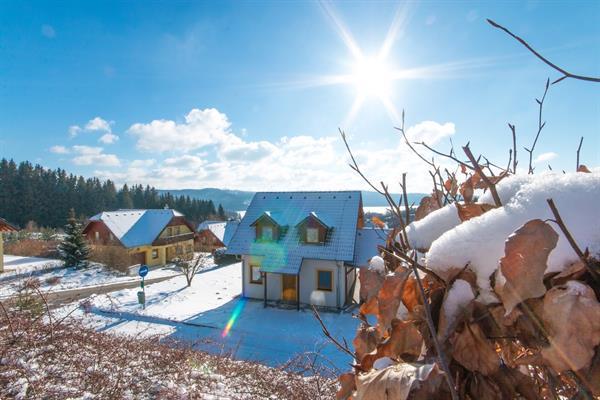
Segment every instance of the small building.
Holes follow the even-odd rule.
[[[150,266],[163,265],[176,258],[188,258],[193,256],[194,234],[194,227],[181,213],[170,209],[125,209],[121,210],[100,213],[89,219],[83,231],[88,241],[94,249],[103,249],[118,248],[123,249],[130,258],[129,265],[142,264]]]
[[[4,219],[0,217],[0,273],[4,272],[4,260],[3,237],[3,233],[13,232],[17,231],[17,228],[13,225],[9,223]]]
[[[239,221],[205,221],[200,223],[197,229],[195,240],[195,248],[197,251],[208,252],[212,252],[219,248],[227,247],[231,239],[239,224]]]
[[[357,269],[368,265],[368,260],[378,254],[377,244],[385,244],[387,232],[381,229],[365,228],[361,191],[337,191],[333,192],[268,192],[256,193],[229,244],[227,254],[242,255],[243,297],[262,299],[266,305],[268,301],[289,302],[296,305],[305,304],[340,308],[357,300]]]

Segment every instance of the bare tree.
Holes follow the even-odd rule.
[[[190,287],[193,280],[197,272],[203,269],[208,263],[208,259],[200,253],[197,257],[192,256],[187,259],[179,259],[175,260],[175,265],[179,268],[186,278],[187,287]]]

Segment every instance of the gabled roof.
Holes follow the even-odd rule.
[[[287,222],[285,218],[281,213],[281,212],[264,211],[263,213],[256,218],[256,220],[251,223],[251,227],[252,226],[256,225],[257,222],[264,218],[268,219],[269,220],[273,223],[279,226],[286,226]]]
[[[379,254],[377,248],[378,245],[385,246],[387,237],[391,230],[378,228],[363,228],[357,230],[356,235],[354,258],[352,264],[357,267],[363,267],[367,266],[371,258]]]
[[[14,226],[4,219],[0,217],[0,232],[11,232],[19,230]]]
[[[239,221],[230,221],[226,222],[220,221],[203,221],[198,227],[198,231],[206,230],[210,230],[225,246],[227,246],[236,230],[239,224]]]
[[[354,257],[354,249],[358,217],[362,203],[360,191],[338,191],[336,192],[260,192],[255,194],[228,247],[228,254],[251,255],[261,258],[261,270],[269,272],[297,274],[303,259],[316,259],[352,262]],[[296,225],[312,213],[319,217],[326,218],[328,227],[333,228],[325,243],[320,245],[302,243]],[[278,224],[289,227],[277,241],[271,242],[256,241],[256,231],[252,224],[260,217],[266,213],[271,217],[276,216]]]
[[[151,244],[165,228],[174,217],[181,217],[184,215],[175,210],[169,209],[149,209],[145,210],[141,209],[122,210],[100,213],[90,218],[89,222],[99,221],[103,222],[123,245],[128,248]]]
[[[322,213],[318,216],[314,211],[311,211],[308,215],[297,223],[296,226],[298,226],[302,224],[307,220],[310,218],[315,219],[318,223],[327,228],[331,226],[325,221],[329,219],[325,217],[324,217]]]

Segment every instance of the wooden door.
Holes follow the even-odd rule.
[[[297,302],[297,275],[282,274],[282,300],[286,301]]]

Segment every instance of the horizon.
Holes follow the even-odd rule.
[[[406,110],[406,136],[444,151],[470,142],[475,155],[483,154],[499,165],[505,165],[512,142],[507,123],[516,124],[521,171],[527,164],[525,148],[531,146],[537,129],[537,98],[541,98],[546,80],[561,77],[512,38],[485,22],[487,17],[507,27],[556,64],[575,73],[598,76],[600,68],[595,50],[600,46],[600,3],[583,1],[566,3],[515,2],[516,7],[486,2],[389,2],[367,3],[321,2],[275,3],[196,3],[138,2],[68,3],[68,8],[33,2],[0,3],[0,145],[3,157],[66,170],[73,174],[112,180],[119,183],[150,185],[162,190],[188,190],[212,188],[247,191],[368,189],[368,185],[348,166],[349,157],[337,129],[345,130],[359,165],[374,182],[385,181],[395,193],[402,172],[408,172],[408,193],[428,193],[431,186],[426,164],[409,151],[395,128]],[[534,154],[535,170],[572,170],[580,135],[585,137],[581,153],[582,162],[593,169],[600,167],[600,137],[600,93],[589,85],[568,79],[550,87],[543,109],[545,125]],[[436,163],[454,170],[454,164],[436,156]]]

